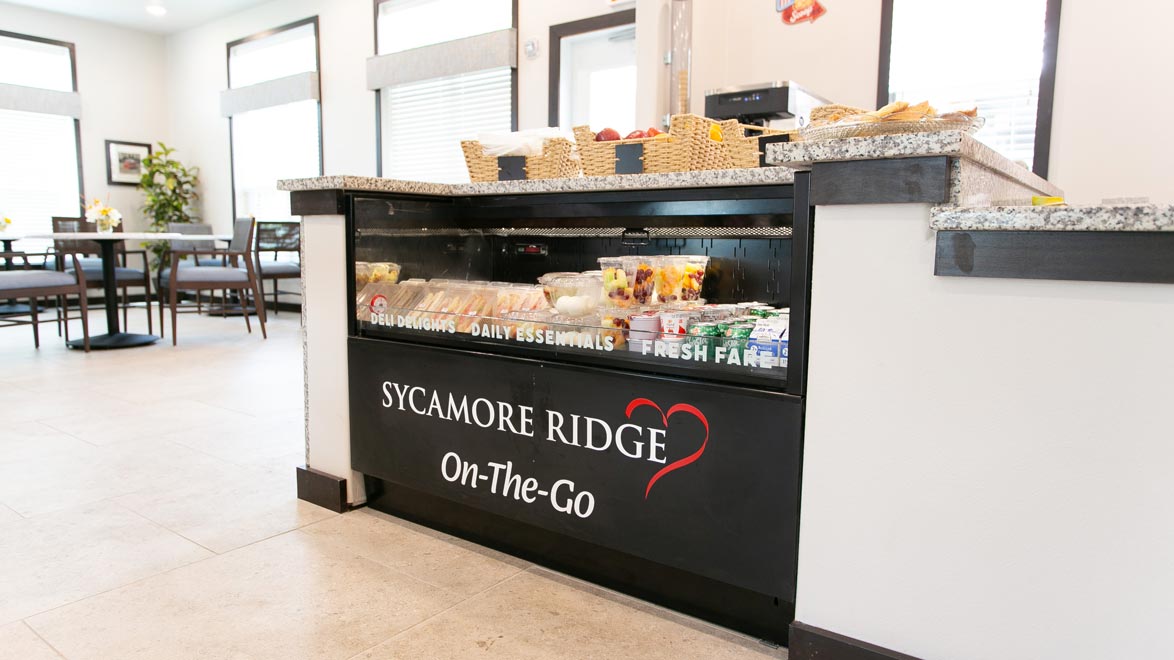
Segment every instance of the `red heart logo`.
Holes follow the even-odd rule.
[[[665,413],[658,404],[648,399],[638,398],[631,401],[624,412],[629,420],[633,412],[640,407],[647,406],[657,409],[667,430],[668,419],[678,412],[687,413],[697,418],[702,424],[706,432],[705,437],[699,449],[694,453],[667,465],[652,476],[646,485],[645,499],[647,499],[652,486],[660,479],[667,474],[684,467],[698,460],[705,451],[708,441],[710,431],[708,421],[704,414],[692,405],[686,404],[675,404]]]

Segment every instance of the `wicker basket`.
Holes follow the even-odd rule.
[[[760,138],[768,136],[788,135],[791,142],[799,141],[799,131],[795,130],[787,131],[752,125],[722,122],[723,139],[728,142],[734,168],[754,168],[760,166],[760,159],[763,149]]]
[[[643,173],[664,173],[733,168],[731,144],[710,139],[710,128],[719,122],[694,114],[678,114],[671,117],[670,128],[667,134],[650,138],[596,142],[592,131],[586,126],[574,128],[577,146],[582,159],[585,173],[590,176],[601,176],[614,175],[617,159],[615,152],[617,145],[630,144],[643,144]]]
[[[616,147],[620,145],[639,144],[645,145],[645,172],[648,172],[647,163],[648,144],[657,141],[663,141],[667,138],[658,137],[626,139],[607,141],[595,141],[595,133],[587,126],[577,126],[572,129],[575,138],[576,146],[582,162],[583,173],[587,176],[608,176],[615,175],[618,158],[616,154]]]
[[[542,155],[525,156],[525,171],[527,180],[562,178],[572,178],[581,176],[582,170],[578,156],[575,152],[574,144],[566,138],[557,137],[544,139]],[[461,144],[472,183],[498,182],[500,168],[497,157],[485,155],[482,145],[477,141],[462,141]]]

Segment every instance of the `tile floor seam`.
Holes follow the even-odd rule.
[[[450,588],[428,581],[371,557],[351,549],[346,549],[360,559],[369,561],[400,575],[422,584],[442,591],[459,595]],[[296,528],[288,532],[301,533],[305,536],[328,544],[337,549],[342,549],[346,546],[335,540],[321,535],[311,535],[304,531],[305,527],[334,519],[328,518],[323,520]]]
[[[352,660],[384,644],[388,643],[422,625],[460,606],[478,598],[490,591],[518,577],[529,570],[528,568],[520,570],[509,576],[485,588],[422,620],[402,630],[372,646],[346,659]]]
[[[180,532],[172,529],[160,522],[154,520],[122,503],[116,500],[126,495],[120,495],[107,499],[113,504],[121,508],[146,521],[150,524],[158,528],[181,538],[209,552],[214,556],[218,556],[222,554],[186,536]]]
[[[57,656],[63,660],[69,660],[63,653],[36,630],[32,627],[26,619],[23,619],[19,621],[34,635],[53,651]]]

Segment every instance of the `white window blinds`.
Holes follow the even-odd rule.
[[[382,128],[384,156],[383,177],[436,182],[468,182],[468,175],[460,145],[461,140],[474,139],[481,133],[510,132],[512,117],[511,84],[511,67],[501,68],[410,83],[386,88],[381,91]]]
[[[516,34],[513,30],[512,0],[388,0],[379,5],[377,25],[378,62],[369,63],[369,79],[379,88],[381,141],[381,173],[384,177],[441,182],[464,182],[469,180],[459,141],[475,138],[482,133],[511,131],[513,118],[512,77],[516,59]],[[427,60],[434,65],[431,70],[412,57],[432,47],[448,54]],[[478,56],[468,56],[466,45],[479,43]]]
[[[955,4],[931,0],[894,0],[890,76],[890,100],[898,99],[916,102],[927,99],[938,108],[977,107],[986,124],[976,137],[1012,160],[1033,164],[1037,108],[1044,47],[1046,0],[987,0],[980,11],[965,11],[964,27],[959,23],[960,15]],[[991,35],[998,35],[997,46],[991,44]]]
[[[317,57],[317,24],[312,18],[302,24],[259,38],[232,45],[229,50],[230,89],[221,95],[222,111],[231,117],[234,202],[236,217],[254,217],[260,221],[290,219],[289,192],[277,191],[276,184],[279,179],[309,177],[321,175]]]
[[[10,235],[48,232],[52,230],[51,217],[56,216],[79,217],[82,191],[80,185],[77,136],[77,120],[69,115],[9,108],[0,109],[0,214],[13,220],[6,231]],[[7,36],[0,38],[0,84],[15,85],[34,93],[50,90],[55,94],[73,93],[74,89],[71,49],[67,46]],[[30,252],[41,251],[49,246],[49,242],[25,240],[17,248]]]

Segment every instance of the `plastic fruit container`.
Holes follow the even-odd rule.
[[[699,255],[684,255],[680,257],[684,262],[684,276],[682,280],[681,295],[681,301],[695,301],[700,300],[705,275],[709,260],[709,256]]]
[[[665,304],[672,304],[683,300],[682,286],[686,275],[686,269],[689,257],[679,256],[664,256],[658,258],[659,266],[655,272],[655,286],[658,302]]]
[[[621,257],[623,268],[632,289],[632,298],[638,305],[648,305],[653,303],[655,299],[655,281],[656,273],[659,268],[659,257],[637,255]]]
[[[389,262],[374,262],[369,264],[370,270],[369,283],[376,283],[383,282],[392,283],[397,283],[401,268],[398,264]]]
[[[371,272],[370,264],[366,262],[355,262],[355,280],[357,291],[370,282]]]
[[[602,257],[598,259],[602,272],[602,281],[604,301],[605,306],[617,308],[629,308],[634,304],[633,291],[628,275],[624,269],[623,258],[619,257]]]

